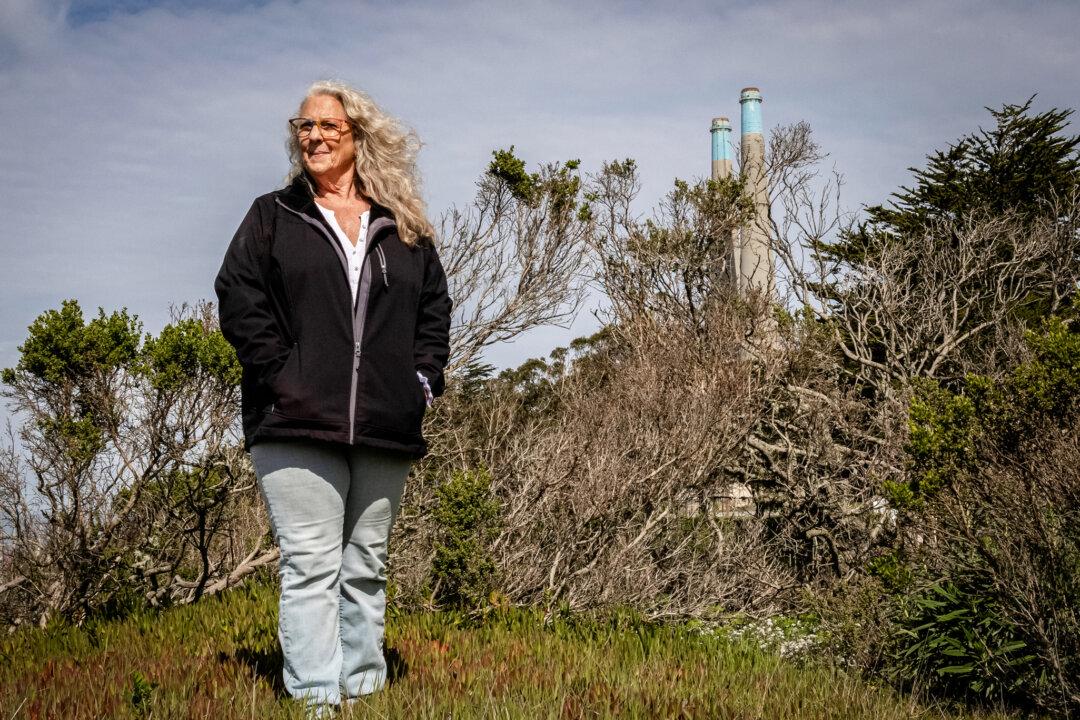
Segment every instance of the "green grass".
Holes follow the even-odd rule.
[[[952,714],[923,706],[836,670],[812,664],[799,667],[749,643],[701,633],[687,627],[648,625],[623,614],[602,620],[569,617],[547,623],[535,612],[509,609],[477,624],[451,613],[393,614],[388,618],[387,643],[391,680],[384,691],[340,714],[347,718],[528,718],[874,718],[1001,718],[1005,715]],[[68,720],[107,718],[300,718],[303,709],[283,696],[279,675],[281,662],[276,640],[276,591],[266,584],[252,584],[192,606],[85,626],[23,630],[0,641],[0,719],[61,718]]]

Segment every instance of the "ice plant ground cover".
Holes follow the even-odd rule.
[[[797,664],[781,656],[784,644],[809,635],[767,622],[737,631],[678,624],[652,625],[623,612],[590,617],[561,613],[546,618],[537,611],[510,609],[493,610],[481,621],[446,612],[389,613],[386,646],[392,680],[384,692],[339,713],[344,718],[870,718],[1000,719],[1008,715],[956,713],[923,705],[813,660],[822,653],[802,652]],[[276,589],[263,579],[193,605],[158,613],[137,613],[123,620],[92,622],[81,628],[65,626],[19,630],[0,641],[0,706],[3,718],[300,718],[303,710],[283,696],[279,678],[281,661],[276,641]]]

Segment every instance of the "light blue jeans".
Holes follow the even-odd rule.
[[[384,630],[386,567],[388,538],[411,463],[407,456],[380,450],[301,441],[297,442],[262,442],[251,447],[252,458],[280,550],[279,638],[284,656],[283,683],[292,697],[310,702],[334,704],[379,690],[385,683],[386,667],[382,649]]]

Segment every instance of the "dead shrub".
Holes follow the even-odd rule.
[[[405,596],[421,594],[430,560],[433,529],[429,520],[435,486],[454,468],[484,467],[491,473],[492,490],[501,503],[500,532],[490,547],[507,595],[521,603],[561,601],[574,608],[631,605],[650,616],[708,614],[710,610],[764,608],[795,586],[792,572],[768,546],[768,534],[751,504],[738,511],[727,505],[750,432],[761,422],[764,388],[778,383],[777,372],[787,367],[777,346],[764,363],[741,350],[747,322],[746,309],[716,304],[703,325],[661,324],[646,315],[610,328],[572,360],[557,352],[558,361],[524,382],[504,376],[484,382],[471,398],[452,396],[433,418],[433,452],[410,480],[394,547],[400,561],[395,576]]]

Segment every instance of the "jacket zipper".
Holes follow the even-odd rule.
[[[387,284],[387,272],[385,258],[382,248],[376,243],[377,235],[386,227],[394,226],[393,222],[380,218],[369,224],[364,256],[361,263],[359,286],[357,290],[357,299],[353,312],[354,345],[353,360],[353,369],[351,382],[349,408],[349,444],[353,445],[355,438],[355,418],[360,361],[362,353],[362,342],[368,304],[370,297],[370,267],[368,263],[373,247],[379,257],[384,283]],[[365,277],[365,269],[368,269],[367,290],[364,289]]]
[[[384,287],[388,288],[388,280],[386,258],[381,246],[376,246],[375,249],[379,258],[380,266],[384,283]]]
[[[361,353],[361,342],[355,339],[354,344],[353,362],[350,385],[349,420],[349,444],[351,445],[354,438],[355,422],[356,399]]]

